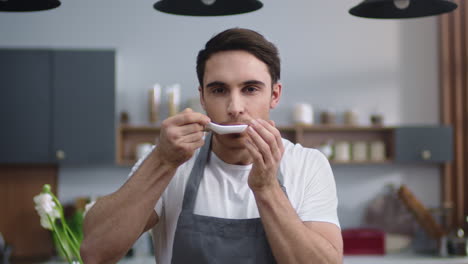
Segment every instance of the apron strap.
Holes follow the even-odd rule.
[[[208,131],[205,137],[205,144],[201,148],[197,157],[193,168],[191,172],[186,186],[184,194],[182,210],[188,210],[192,213],[194,211],[196,196],[204,171],[205,166],[209,158],[209,152],[211,151],[212,133]]]

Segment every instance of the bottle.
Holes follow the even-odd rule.
[[[321,124],[326,125],[334,125],[336,122],[336,118],[335,111],[332,109],[327,109],[329,110],[322,111],[320,115],[321,123]]]
[[[358,117],[356,111],[352,109],[351,109],[344,112],[344,124],[350,126],[356,126],[358,123]]]
[[[364,141],[357,141],[353,143],[351,148],[352,150],[352,160],[355,161],[359,162],[363,162],[368,160],[368,143]]]
[[[313,110],[311,105],[306,103],[296,103],[294,107],[294,121],[295,125],[301,125],[308,126],[312,125],[314,121],[313,118]]]
[[[339,141],[335,143],[334,150],[334,155],[333,159],[336,161],[343,162],[349,162],[350,160],[350,143],[346,141]]]
[[[161,86],[158,84],[154,84],[153,88],[149,90],[149,98],[149,123],[151,124],[155,124],[158,120],[159,114],[159,110],[161,98]]]
[[[461,227],[457,227],[451,232],[450,232],[448,236],[447,249],[449,255],[458,256],[468,256],[468,250],[467,237],[465,233],[465,230]],[[467,223],[468,221],[468,216],[466,219]]]
[[[167,87],[166,94],[168,98],[168,105],[169,117],[173,116],[179,112],[180,100],[180,91],[181,89],[179,84],[174,84]]]

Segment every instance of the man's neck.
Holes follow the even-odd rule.
[[[238,165],[245,165],[252,164],[253,160],[250,154],[246,148],[234,148],[227,146],[223,144],[217,140],[216,136],[213,136],[212,143],[212,151],[223,161],[229,164]]]

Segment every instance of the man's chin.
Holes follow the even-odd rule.
[[[230,134],[227,134],[223,136],[227,136],[227,137],[236,139],[245,138],[246,135],[243,133],[234,133]]]
[[[247,135],[244,133],[234,133],[232,134],[218,135],[214,135],[217,137],[218,141],[221,141],[223,145],[228,145],[226,146],[234,147],[245,148],[245,140],[247,139]]]

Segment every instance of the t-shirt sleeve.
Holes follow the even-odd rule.
[[[148,158],[149,154],[153,151],[156,146],[154,145],[151,150],[152,151],[149,151],[141,158],[135,163],[130,172],[128,176],[127,180],[135,174],[135,173],[144,161]],[[163,194],[156,204],[154,209],[158,216],[161,216],[162,214],[163,206],[163,202],[164,192]]]
[[[305,186],[302,204],[298,213],[298,214],[302,221],[311,221],[330,222],[340,227],[337,211],[338,201],[334,176],[328,159],[320,152],[314,149],[307,149],[307,154],[303,156],[306,159],[302,161],[305,165],[303,168],[303,172],[305,176]]]

